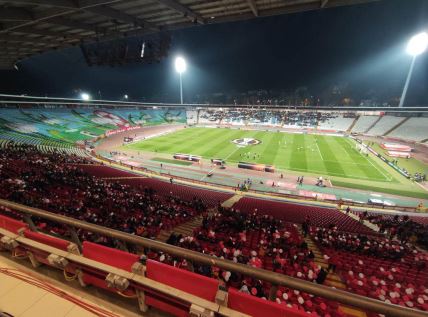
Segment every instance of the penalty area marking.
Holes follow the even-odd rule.
[[[392,181],[392,178],[385,175],[377,166],[372,163],[374,162],[371,162],[370,156],[373,153],[369,154],[369,156],[365,157],[366,160],[379,172],[384,176],[387,181]],[[345,139],[347,140],[350,147],[353,148],[353,145],[349,139]],[[364,157],[363,154],[360,153],[360,155]],[[368,152],[370,152],[369,150]]]
[[[233,150],[230,154],[223,159],[225,161],[241,148],[237,147],[237,148]],[[203,181],[208,175],[209,174],[213,172],[217,166],[215,166],[215,167],[211,169],[208,173],[201,178],[200,181]]]
[[[317,139],[315,139],[315,143],[317,147],[317,148],[322,160],[324,161],[323,155],[322,154],[318,145]]]

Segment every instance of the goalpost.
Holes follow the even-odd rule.
[[[368,150],[366,146],[362,144],[358,143],[355,144],[355,149],[360,153],[365,155],[368,154]]]

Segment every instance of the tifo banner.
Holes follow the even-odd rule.
[[[133,130],[141,128],[140,124],[135,126],[125,127],[120,129],[110,130],[105,132],[105,135],[108,136],[114,135],[119,133]]]

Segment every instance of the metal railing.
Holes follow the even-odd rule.
[[[157,250],[200,264],[215,266],[225,270],[239,273],[267,282],[271,283],[273,287],[283,286],[305,292],[347,305],[353,306],[361,309],[365,311],[370,311],[383,314],[387,316],[396,317],[406,316],[411,317],[427,317],[428,313],[412,309],[386,303],[373,299],[340,290],[291,277],[281,274],[236,263],[232,261],[217,258],[200,253],[122,232],[64,216],[59,215],[39,209],[0,199],[0,205],[11,209],[24,215],[29,222],[28,216],[34,216],[53,221],[60,224],[89,231],[95,233],[137,246]]]

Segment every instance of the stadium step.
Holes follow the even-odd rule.
[[[376,120],[362,133],[367,133],[369,131],[381,120],[382,116],[378,116],[377,120]]]
[[[244,196],[240,194],[238,194],[233,196],[232,197],[225,201],[220,205],[223,207],[230,208],[236,203]]]
[[[184,236],[193,236],[193,230],[198,227],[202,226],[202,219],[203,219],[202,215],[198,215],[189,221],[181,224],[174,228],[169,230],[161,230],[160,234],[158,235],[157,240],[161,242],[166,242],[169,237],[172,233],[180,234]]]
[[[358,114],[350,126],[347,130],[348,133],[350,133],[357,122],[359,120],[360,116]]]
[[[324,256],[322,253],[313,241],[309,236],[305,236],[307,237],[303,237],[304,241],[305,241],[308,246],[308,247],[314,254],[315,255],[314,262],[319,265],[323,268],[326,269],[328,268],[328,264],[326,260],[325,261]],[[332,272],[328,272],[328,274],[324,284],[328,286],[333,287],[340,289],[346,289],[346,285],[343,283],[341,279],[336,273]],[[303,236],[301,229],[299,226],[299,230],[302,235]]]
[[[389,134],[397,128],[399,127],[411,118],[412,117],[407,117],[405,118],[399,122],[390,129],[386,131],[383,135],[384,136],[388,135]]]
[[[379,232],[379,228],[377,225],[370,222],[366,220],[365,220],[361,223],[367,227],[376,232]],[[346,212],[346,206],[342,206],[341,209],[339,209],[340,212],[348,216],[357,221],[359,221],[359,217],[355,214],[352,212],[351,211],[348,215]]]

